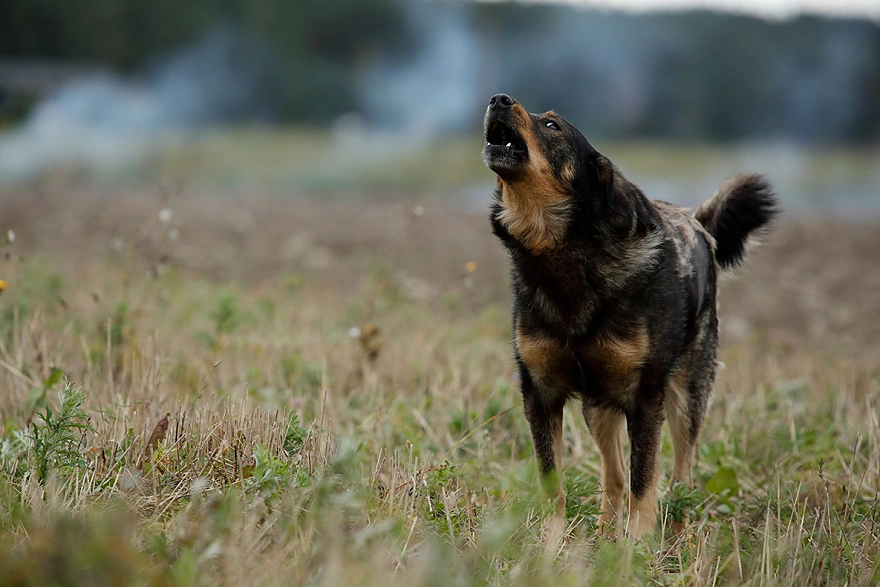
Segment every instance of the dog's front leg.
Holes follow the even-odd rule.
[[[600,452],[602,465],[602,496],[601,513],[598,523],[598,530],[603,533],[612,533],[614,521],[622,517],[623,497],[626,480],[625,476],[626,472],[623,448],[622,435],[625,425],[625,418],[623,413],[619,411],[594,407],[584,404],[583,413],[589,429],[596,442]]]
[[[520,370],[524,411],[530,427],[542,482],[543,489],[546,495],[555,501],[554,525],[564,530],[565,506],[565,496],[560,468],[561,462],[563,415],[564,400],[558,396],[537,388],[526,368],[522,366]]]
[[[651,401],[638,404],[626,414],[631,451],[629,507],[627,527],[627,535],[638,538],[653,532],[656,519],[657,507],[658,457],[660,448],[661,430],[663,420],[662,405],[654,405]]]

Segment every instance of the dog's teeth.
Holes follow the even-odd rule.
[[[512,143],[508,142],[506,145],[507,149],[508,148],[512,147]]]

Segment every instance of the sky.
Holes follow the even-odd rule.
[[[640,12],[650,10],[659,10],[670,11],[702,8],[744,14],[750,14],[770,19],[782,19],[795,17],[804,14],[823,15],[836,17],[866,18],[880,21],[880,0],[524,0],[531,3],[544,3],[569,4]]]

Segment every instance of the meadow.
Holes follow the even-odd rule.
[[[422,193],[365,199],[217,193],[198,187],[93,187],[62,175],[0,194],[0,256],[0,403],[0,583],[7,585],[87,584],[208,585],[484,585],[875,585],[880,578],[880,222],[788,214],[776,225],[739,274],[721,284],[722,369],[700,444],[694,487],[663,488],[656,535],[641,543],[597,537],[599,456],[575,405],[566,412],[564,465],[568,532],[564,544],[542,540],[542,518],[550,507],[539,495],[536,468],[511,362],[506,259],[490,233],[484,206]],[[671,536],[670,523],[687,515],[692,521],[682,536]],[[671,469],[671,445],[664,431],[663,474]]]

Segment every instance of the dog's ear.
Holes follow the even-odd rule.
[[[595,169],[596,187],[598,194],[604,195],[608,207],[616,213],[624,216],[628,210],[628,203],[626,197],[616,186],[614,168],[611,162],[601,154],[597,154],[591,163]]]

